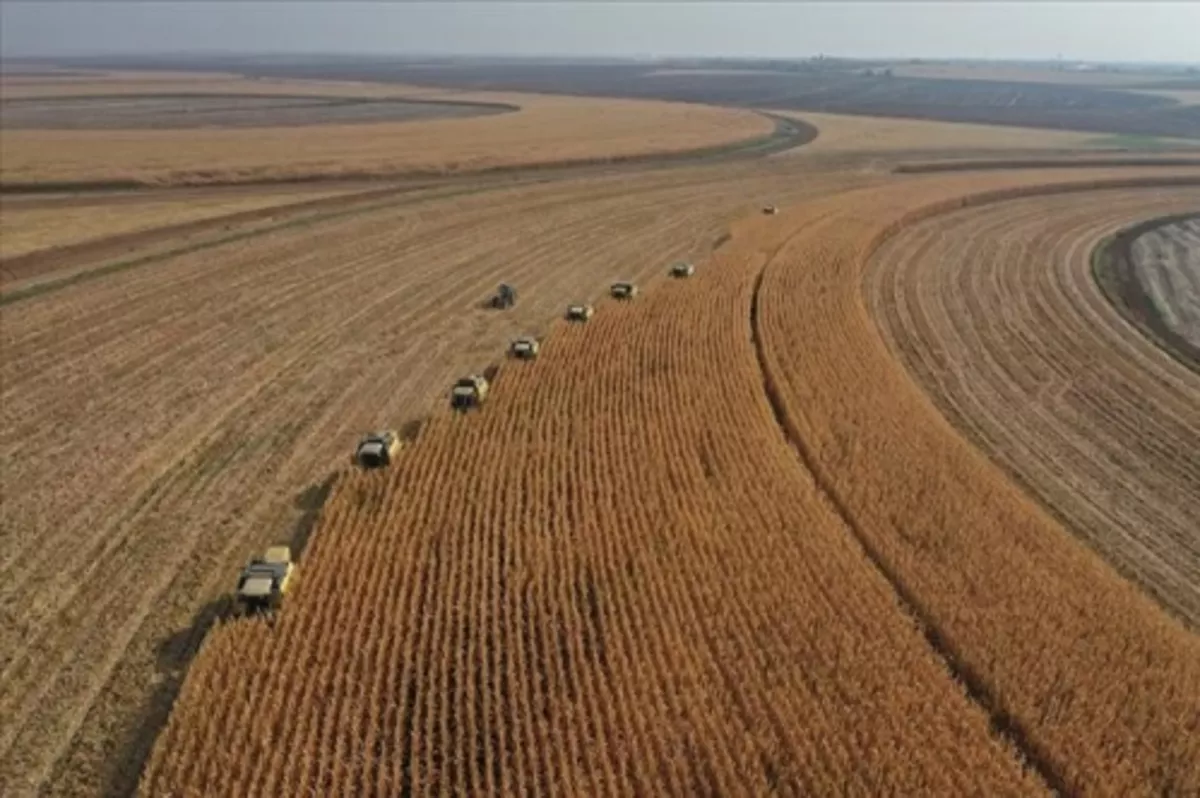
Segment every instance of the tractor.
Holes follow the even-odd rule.
[[[670,273],[672,277],[679,278],[686,278],[692,276],[695,270],[693,264],[686,262],[676,262],[671,268]]]
[[[614,282],[610,288],[610,293],[613,298],[621,300],[632,299],[637,295],[638,291],[637,287],[633,283],[627,282]]]
[[[514,306],[516,301],[516,290],[511,286],[507,284],[501,284],[496,293],[490,298],[490,307],[497,309],[505,309]]]
[[[382,468],[390,464],[404,445],[396,430],[384,430],[364,435],[351,458],[352,463],[364,469]]]
[[[585,304],[577,304],[568,306],[566,313],[566,319],[570,321],[585,322],[591,319],[594,314],[594,310],[593,306]]]
[[[538,356],[540,348],[540,342],[535,338],[530,336],[526,336],[515,339],[511,344],[510,349],[510,354],[516,358],[529,360],[534,359]]]
[[[290,549],[286,544],[268,547],[263,557],[252,559],[244,568],[237,583],[236,592],[236,606],[242,614],[267,611],[278,609],[291,584],[294,570]]]
[[[487,379],[480,375],[470,375],[456,381],[452,389],[450,398],[452,407],[457,410],[465,411],[473,407],[478,407],[485,401],[488,394],[489,386]]]

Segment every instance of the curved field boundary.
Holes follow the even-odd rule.
[[[1200,527],[1200,467],[1193,455],[1200,447],[1200,381],[1125,323],[1092,280],[1090,252],[1100,236],[1142,213],[1162,214],[1193,204],[1196,193],[1192,187],[1094,191],[1070,197],[1035,197],[958,211],[919,222],[886,243],[867,268],[869,307],[891,349],[949,419],[1069,528],[1192,629],[1200,622],[1200,548],[1192,532]]]
[[[1128,167],[1200,167],[1200,158],[1015,158],[995,160],[991,159],[902,163],[892,168],[895,174],[921,174],[974,171],[1005,171],[1018,169],[1105,168]]]
[[[181,183],[180,188],[235,186],[244,187],[307,184],[430,179],[469,181],[488,176],[522,176],[526,175],[575,176],[591,172],[603,172],[615,167],[663,168],[684,165],[719,163],[774,155],[808,143],[819,135],[817,128],[799,120],[762,112],[756,112],[772,121],[775,129],[768,135],[732,143],[666,153],[649,153],[483,167],[448,176],[440,169],[412,169],[382,172],[339,172],[335,174],[304,174],[242,180],[206,180],[197,184]],[[152,181],[126,180],[64,181],[48,180],[30,182],[12,181],[0,182],[0,195],[127,191],[162,187]]]
[[[1104,173],[1070,183],[1068,174],[1048,173],[982,180],[952,178],[850,196],[785,212],[784,222],[834,210],[832,219],[795,237],[765,269],[759,304],[763,361],[776,390],[789,435],[808,452],[813,470],[890,572],[994,717],[1005,720],[1068,793],[1136,795],[1187,794],[1200,789],[1200,642],[1053,520],[948,423],[890,353],[865,305],[861,280],[867,259],[890,237],[912,223],[954,209],[1031,195],[1159,185],[1200,185],[1200,175],[1116,177]],[[755,220],[744,231],[762,236],[768,224]]]
[[[1093,253],[1092,268],[1094,278],[1108,300],[1126,320],[1188,368],[1200,373],[1200,349],[1166,325],[1136,274],[1132,252],[1133,243],[1143,235],[1161,227],[1200,218],[1200,213],[1190,212],[1149,219],[1121,230],[1098,245]]]

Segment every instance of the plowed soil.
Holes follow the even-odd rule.
[[[1200,216],[1148,232],[1134,241],[1131,252],[1136,278],[1156,314],[1167,328],[1190,346],[1194,355],[1200,358]],[[1194,203],[1196,210],[1200,215],[1200,203]]]

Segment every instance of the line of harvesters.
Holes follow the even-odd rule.
[[[252,559],[243,569],[236,586],[236,608],[243,614],[273,611],[279,607],[293,580],[294,566],[289,545],[278,545],[268,548],[263,556]],[[352,464],[364,469],[382,468],[391,464],[405,444],[397,430],[388,429],[369,433],[360,440],[351,458]],[[464,412],[483,404],[489,395],[489,381],[484,375],[472,374],[457,380],[451,388],[450,403],[454,410]],[[540,341],[534,336],[523,336],[511,341],[508,352],[512,358],[524,360],[535,360],[540,350]],[[489,308],[508,309],[516,304],[516,290],[508,284],[502,284],[488,302]],[[565,315],[567,321],[585,323],[593,317],[595,309],[590,303],[568,305]],[[631,282],[621,281],[610,285],[610,296],[618,300],[631,300],[638,295],[638,287]],[[689,278],[696,272],[692,263],[680,261],[672,264],[669,274],[675,278]],[[774,213],[774,208],[769,206],[763,212]]]

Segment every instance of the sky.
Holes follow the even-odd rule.
[[[838,2],[709,2],[614,0],[603,2],[355,2],[214,0],[107,2],[103,0],[0,0],[0,56],[154,54],[180,52],[500,55],[809,57],[818,54],[848,57],[946,57],[1178,62],[1200,63],[1200,0],[1165,2],[1036,2],[964,0],[933,2],[842,0]]]

